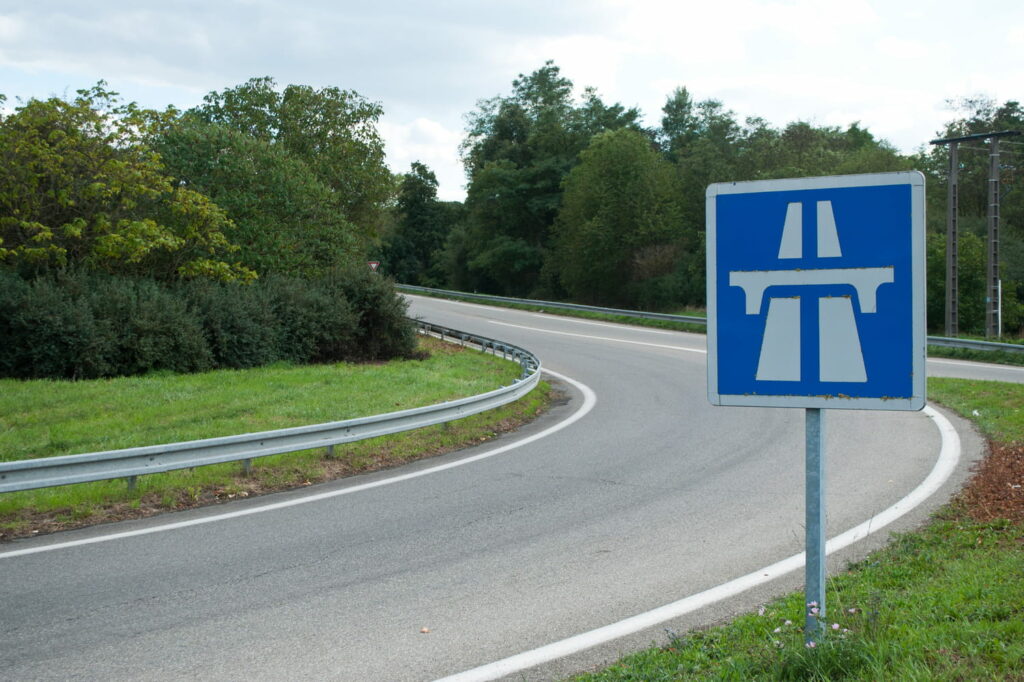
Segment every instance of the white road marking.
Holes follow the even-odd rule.
[[[595,336],[584,334],[544,329],[493,320],[488,320],[490,323],[502,326],[524,329],[537,332],[596,340],[622,343],[696,353],[703,354],[708,352],[704,349],[697,349],[680,346],[628,340],[619,338]]]
[[[437,682],[482,682],[513,674],[641,631],[734,596],[752,588],[771,581],[804,566],[806,554],[800,553],[723,584],[627,619],[454,675],[446,677]],[[826,552],[830,554],[846,547],[881,529],[912,510],[937,491],[953,472],[960,458],[961,446],[959,437],[950,421],[930,406],[924,408],[924,413],[933,420],[940,432],[942,442],[936,464],[923,482],[909,494],[892,506],[861,524],[827,541]]]
[[[1024,366],[1005,365],[972,361],[960,361],[942,358],[933,358],[929,357],[927,362],[931,363],[948,364],[961,366],[978,368],[979,367],[992,369],[1000,371],[1005,371],[1024,372]]]
[[[403,292],[402,296],[418,298],[427,301],[442,301],[448,304],[458,305],[484,309],[488,311],[493,311],[497,306],[501,309],[508,310],[525,314],[529,314],[533,311],[524,310],[515,308],[505,308],[505,307],[448,299],[440,299],[432,297],[420,296],[413,295]]]
[[[401,474],[375,481],[342,489],[309,495],[288,500],[185,521],[169,523],[130,531],[118,532],[82,539],[24,548],[0,553],[0,559],[15,557],[122,539],[202,525],[307,504],[397,483],[448,470],[495,456],[537,441],[569,426],[581,419],[593,409],[597,401],[596,394],[587,385],[559,373],[544,369],[546,373],[570,384],[583,394],[583,402],[579,409],[563,421],[524,439],[472,456],[411,473]]]
[[[631,325],[628,323],[600,322],[582,319],[566,315],[559,315],[555,313],[531,313],[532,315],[549,320],[563,320],[579,324],[615,328],[620,329],[624,327],[632,331],[663,335],[673,335],[688,332],[662,330],[639,325]]]

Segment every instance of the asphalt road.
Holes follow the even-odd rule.
[[[705,399],[704,337],[414,297],[412,312],[434,322],[505,340],[532,349],[550,369],[578,383],[556,381],[568,400],[521,432],[486,445],[403,468],[224,506],[0,545],[0,680],[248,679],[431,680],[464,671],[622,620],[752,572],[803,550],[803,434],[802,411],[711,407]],[[922,414],[828,411],[828,526],[830,535],[851,528],[898,501],[929,475],[941,446],[934,421]],[[518,674],[515,679],[550,679],[666,638],[662,630],[715,622],[802,583],[797,570],[750,591],[665,623]],[[833,557],[831,569],[883,542],[889,531],[918,524],[961,484],[982,443],[963,422],[955,419],[965,452],[951,479],[928,501],[893,525]],[[945,361],[929,363],[929,373],[1024,381],[1024,370]],[[429,469],[533,437],[588,409],[577,421],[534,441],[464,465],[429,474]],[[212,517],[325,492],[339,493],[328,499],[221,520]],[[184,521],[178,528],[71,546],[74,541],[149,530]],[[415,472],[424,475],[365,490],[361,485]]]

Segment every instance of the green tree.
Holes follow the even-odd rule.
[[[688,90],[684,87],[676,88],[668,98],[662,110],[661,128],[658,137],[659,142],[669,159],[673,161],[678,161],[680,156],[693,145],[700,133],[700,126],[695,109],[695,104]]]
[[[804,122],[794,122],[779,130],[757,116],[749,118],[741,125],[734,114],[716,100],[695,101],[686,88],[678,88],[667,98],[657,139],[665,155],[674,165],[677,173],[683,226],[690,235],[694,248],[680,251],[672,287],[668,288],[680,303],[703,303],[704,263],[702,249],[705,218],[705,189],[710,183],[761,179],[901,170],[911,167],[911,162],[884,141],[879,141],[855,122],[845,129],[813,126]]]
[[[678,193],[672,166],[653,148],[649,138],[637,130],[622,129],[598,134],[580,157],[580,163],[567,175],[562,206],[556,223],[558,271],[563,284],[574,300],[595,303],[655,306],[665,302],[654,293],[672,273],[681,249],[691,247],[681,229]]]
[[[457,209],[453,210],[451,203],[440,202],[437,198],[438,183],[435,174],[425,165],[419,162],[413,162],[409,172],[403,175],[399,188],[395,207],[396,217],[394,229],[385,244],[383,262],[385,272],[400,282],[414,284],[438,284],[438,253],[443,247],[454,222],[459,219]]]
[[[282,146],[222,124],[206,122],[188,114],[178,120],[153,141],[168,168],[184,185],[206,194],[230,215],[233,225],[227,232],[230,239],[241,248],[237,258],[259,273],[274,273],[312,277],[320,275],[339,265],[350,266],[362,258],[364,247],[359,231],[345,217],[336,192],[324,183],[306,161],[290,153]]]
[[[204,103],[189,112],[201,121],[226,126],[258,140],[282,147],[289,155],[306,163],[318,179],[333,192],[335,205],[345,219],[356,228],[364,241],[376,236],[392,191],[391,175],[384,163],[384,145],[375,125],[384,111],[379,104],[370,102],[355,92],[332,87],[317,89],[304,85],[289,85],[279,92],[272,77],[260,77],[221,92],[212,92],[204,98]]]
[[[551,231],[562,198],[562,182],[594,135],[605,130],[637,126],[639,111],[605,104],[593,89],[586,89],[579,105],[573,101],[573,85],[550,60],[530,75],[521,75],[513,81],[512,95],[481,101],[477,110],[468,116],[469,127],[461,150],[469,181],[466,204],[466,226],[454,234],[445,258],[450,281],[462,287],[516,295],[552,295],[557,289],[557,277],[542,279],[542,271],[551,246]]]
[[[958,252],[959,256],[958,285],[959,289],[958,310],[960,332],[971,334],[983,334],[985,319],[985,306],[984,299],[986,271],[984,242],[969,230],[961,235]],[[927,237],[927,316],[929,330],[942,332],[945,322],[945,291],[946,247],[944,234],[930,233]]]
[[[253,278],[254,272],[233,262],[231,254],[234,249],[224,234],[231,226],[225,213],[205,196],[173,182],[156,154],[143,142],[156,116],[131,104],[123,105],[102,81],[91,89],[81,90],[72,102],[59,99],[31,100],[0,119],[0,259],[17,266],[26,276],[73,268],[148,275],[165,279],[183,276],[202,276],[225,280]]]

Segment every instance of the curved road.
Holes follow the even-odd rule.
[[[432,680],[464,671],[633,616],[760,569],[803,550],[803,428],[801,411],[710,407],[705,398],[704,337],[413,297],[412,313],[434,322],[506,340],[535,351],[547,369],[565,376],[566,402],[515,435],[476,448],[391,471],[213,508],[0,545],[0,679],[255,679]],[[931,472],[940,448],[939,431],[924,413],[828,412],[828,524],[830,536],[855,526],[901,499]],[[519,674],[516,678],[551,679],[665,638],[662,629],[712,623],[802,583],[800,570],[691,614]],[[955,420],[965,452],[953,476],[934,497],[899,521],[831,559],[830,571],[883,542],[889,530],[916,525],[964,480],[970,459],[980,456],[981,442],[961,420]],[[1024,381],[1024,370],[941,360],[928,363],[932,373]]]

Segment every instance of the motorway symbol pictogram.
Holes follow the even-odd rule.
[[[707,189],[709,360],[709,398],[714,404],[875,409],[920,409],[924,403],[924,336],[923,175],[913,172],[716,184]]]

